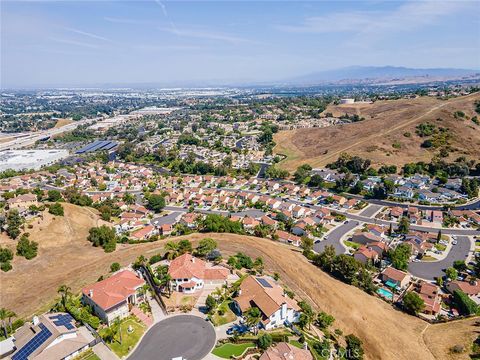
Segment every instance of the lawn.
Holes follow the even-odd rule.
[[[255,343],[250,343],[234,344],[228,343],[216,348],[211,353],[221,358],[230,359],[232,355],[233,356],[239,356],[243,354],[248,348],[255,347]]]
[[[211,320],[214,325],[215,326],[219,326],[227,324],[232,322],[236,320],[236,316],[229,307],[230,301],[227,300],[222,303],[218,306],[217,311],[211,316]],[[219,315],[219,311],[223,311],[223,315]]]
[[[108,344],[108,345],[115,354],[121,358],[129,353],[132,348],[136,345],[145,330],[145,326],[132,317],[124,319],[121,323],[121,329],[122,341],[120,344],[120,333],[117,333],[113,342]],[[129,325],[133,328],[133,332],[129,333],[128,332]],[[100,335],[102,335],[102,331],[100,331]]]
[[[434,245],[436,249],[440,251],[444,251],[446,250],[446,246],[442,244],[439,243]]]
[[[345,242],[344,240],[344,244],[347,246],[352,248],[356,250],[360,247],[360,244],[350,241],[346,240]]]
[[[86,351],[74,358],[74,360],[100,360],[100,358],[94,353],[92,349],[90,349]]]
[[[288,342],[292,345],[293,345],[298,348],[302,349],[304,348],[304,344],[303,344],[296,340],[292,340]]]

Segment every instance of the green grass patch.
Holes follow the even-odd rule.
[[[255,347],[255,343],[251,343],[233,344],[228,343],[214,349],[211,353],[215,355],[222,358],[229,359],[233,356],[239,356],[243,354],[248,348],[252,348]]]
[[[446,250],[446,246],[442,244],[439,243],[434,245],[436,249],[440,251],[444,251]]]
[[[80,354],[72,360],[100,360],[100,358],[94,353],[92,349],[90,349]]]
[[[360,247],[360,244],[350,241],[346,240],[345,242],[344,240],[344,244],[347,246],[352,248],[356,250]]]
[[[133,349],[145,331],[145,326],[133,318],[130,317],[122,320],[120,327],[121,327],[122,342],[120,344],[120,332],[117,333],[113,342],[108,344],[110,348],[117,356],[121,358],[129,353],[130,350]],[[128,331],[130,325],[133,330],[130,334]],[[102,337],[102,330],[99,332]]]
[[[294,346],[298,348],[303,349],[304,345],[298,341],[296,340],[291,340],[289,343]]]
[[[219,305],[215,313],[211,316],[211,320],[214,325],[215,326],[219,326],[227,324],[232,322],[236,320],[236,316],[230,308],[229,305],[232,302],[227,300],[225,301]],[[224,315],[220,315],[221,312]]]

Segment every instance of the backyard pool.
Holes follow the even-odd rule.
[[[392,300],[393,302],[393,294],[392,292],[388,290],[383,288],[379,288],[377,291],[378,294],[383,297],[389,300]]]

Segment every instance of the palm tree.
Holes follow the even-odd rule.
[[[113,327],[115,328],[114,331],[115,335],[117,333],[119,333],[119,341],[121,345],[122,343],[122,338],[121,323],[119,318],[116,318],[114,322]]]
[[[13,331],[12,322],[12,318],[16,317],[16,313],[12,311],[8,310],[7,311],[7,316],[9,321],[9,325],[10,331],[11,332]]]
[[[8,338],[8,333],[6,325],[6,321],[5,321],[8,317],[8,312],[10,311],[5,308],[1,308],[0,311],[0,318],[1,322],[4,332],[5,338]]]
[[[167,259],[171,260],[177,257],[178,256],[179,248],[178,243],[176,243],[172,241],[168,241],[165,245],[165,247],[164,247],[167,252]]]
[[[65,285],[62,285],[58,288],[57,293],[59,293],[62,297],[62,304],[64,308],[65,310],[66,308],[66,304],[67,300],[72,294],[71,289],[69,286]]]
[[[256,307],[253,307],[249,309],[246,315],[246,324],[250,327],[254,327],[256,333],[256,331],[257,327],[258,329],[258,324],[261,318],[261,314],[260,310]]]

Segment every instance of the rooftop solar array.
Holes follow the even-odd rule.
[[[17,352],[12,356],[12,360],[27,360],[29,356],[43,344],[52,334],[51,332],[44,324],[40,323],[39,325],[40,331]]]
[[[98,140],[91,143],[76,151],[77,154],[79,154],[96,151],[101,150],[109,150],[117,146],[117,143],[113,141],[107,140]]]
[[[71,323],[75,321],[74,320],[73,317],[69,314],[60,314],[56,315],[50,316],[50,318],[56,326],[64,326],[66,329],[71,330],[75,329],[75,326]]]
[[[256,278],[259,283],[265,288],[272,288],[271,284],[266,280],[267,279],[256,277],[258,278]]]

